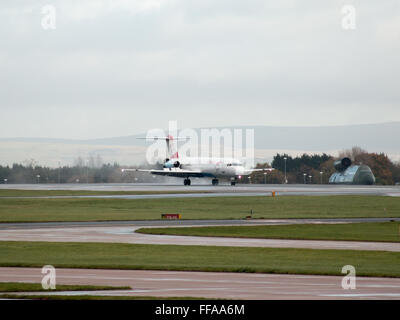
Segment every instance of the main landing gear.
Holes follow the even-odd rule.
[[[218,179],[212,179],[212,184],[213,186],[217,186],[219,182]]]
[[[191,185],[191,181],[188,177],[187,179],[184,179],[184,185],[186,186],[190,186]]]

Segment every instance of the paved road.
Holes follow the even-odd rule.
[[[400,279],[390,278],[375,278],[357,277],[355,290],[344,290],[341,286],[342,277],[334,276],[288,275],[262,274],[230,273],[158,271],[130,270],[68,269],[56,269],[57,284],[76,284],[97,285],[130,286],[133,290],[105,291],[98,291],[94,293],[100,295],[125,296],[155,296],[162,297],[185,296],[213,298],[266,300],[265,299],[379,299],[400,299]],[[33,282],[40,283],[43,276],[40,268],[0,268],[0,282]],[[60,292],[55,294],[95,294],[92,292],[80,292],[68,293]]]
[[[238,220],[139,220],[117,221],[97,221],[57,222],[40,222],[18,223],[0,223],[0,230],[9,229],[28,229],[51,228],[97,227],[100,226],[110,226],[154,227],[181,226],[217,226],[240,225],[270,225],[293,224],[311,224],[348,223],[386,222],[395,221],[400,221],[400,218],[389,218],[330,218],[320,219],[316,218],[310,219],[303,219],[299,218],[291,219],[260,219]]]
[[[0,230],[0,241],[37,241],[60,242],[93,242],[116,243],[176,245],[228,246],[235,247],[258,247],[283,248],[335,249],[360,250],[379,250],[400,252],[400,243],[368,242],[346,241],[294,240],[276,239],[260,239],[238,238],[208,237],[159,235],[142,234],[138,233],[134,231],[144,226],[86,226],[64,227],[30,228],[13,228]],[[258,224],[274,224],[285,223],[278,220],[265,221],[264,220],[258,220]]]
[[[114,295],[192,296],[214,298],[245,299],[400,299],[400,279],[374,278],[358,278],[357,290],[348,291],[341,288],[341,277],[255,274],[147,271],[121,270],[102,270],[58,269],[57,274],[58,283],[75,284],[131,285],[133,289],[128,292],[113,292]],[[0,240],[43,241],[146,243],[159,244],[238,246],[307,248],[329,249],[376,250],[400,251],[400,243],[386,243],[330,241],[248,239],[164,236],[138,234],[133,231],[140,227],[162,226],[235,225],[283,224],[296,223],[339,223],[385,221],[389,219],[293,219],[255,220],[155,221],[81,222],[51,223],[18,223],[0,224]],[[328,195],[351,194],[400,196],[400,187],[362,186],[296,185],[258,185],[218,186],[196,185],[189,187],[170,185],[135,184],[49,185],[0,185],[0,189],[6,188],[40,190],[158,191],[207,191],[213,194],[192,194],[123,196],[129,198],[169,197],[247,195],[269,195],[273,191],[277,191],[279,195]],[[0,281],[29,281],[40,282],[42,276],[40,269],[14,268],[0,268]],[[110,294],[110,292],[100,292],[97,294]],[[117,199],[121,196],[111,196]]]
[[[205,185],[199,185],[185,186],[181,185],[139,184],[133,184],[4,184],[0,185],[0,189],[33,190],[63,190],[108,191],[143,191],[152,192],[161,191],[186,191],[206,191],[209,193],[175,194],[153,195],[117,195],[95,196],[84,196],[88,197],[113,198],[135,199],[142,198],[190,197],[229,196],[262,195],[271,195],[272,190],[276,192],[280,195],[343,195],[347,194],[360,195],[377,195],[400,196],[400,186],[374,186],[318,185],[285,185],[281,184],[277,185],[267,184],[239,184],[234,187],[226,185],[215,186]]]

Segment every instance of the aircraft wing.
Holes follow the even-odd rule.
[[[275,169],[273,168],[262,168],[258,169],[249,169],[245,171],[244,175],[250,175],[254,172],[270,171],[272,171]]]
[[[128,171],[141,172],[147,172],[153,175],[169,176],[174,177],[180,177],[184,178],[191,177],[202,177],[206,176],[201,171],[191,170],[185,170],[177,168],[173,168],[169,169],[165,168],[167,169],[158,170],[154,169],[122,169],[122,172]]]

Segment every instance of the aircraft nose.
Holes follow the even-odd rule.
[[[244,168],[242,167],[238,167],[235,169],[235,173],[237,176],[244,175]]]

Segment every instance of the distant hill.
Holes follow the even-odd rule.
[[[299,149],[310,150],[337,150],[354,146],[359,146],[373,152],[379,152],[400,151],[398,139],[400,136],[400,122],[395,122],[391,123],[340,126],[306,127],[255,127],[255,148],[262,148]]]
[[[358,146],[370,152],[383,152],[398,160],[400,156],[400,149],[398,141],[400,134],[400,122],[393,122],[389,123],[335,126],[293,127],[260,126],[250,127],[245,126],[233,127],[227,129],[239,128],[240,129],[251,128],[255,129],[255,147],[259,160],[264,159],[269,160],[277,152],[286,152],[290,154],[304,152],[333,152],[353,147]],[[54,164],[57,159],[63,159],[70,162],[74,157],[84,156],[88,153],[93,154],[99,154],[108,161],[116,161],[122,163],[143,161],[141,154],[148,143],[143,140],[135,139],[147,135],[143,133],[129,136],[82,140],[39,138],[0,138],[0,154],[7,154],[6,158],[0,159],[1,163],[19,162],[25,159],[33,158],[38,159],[45,164],[49,162]],[[18,155],[14,157],[13,150]],[[264,150],[264,152],[257,152],[257,150]],[[63,154],[58,155],[61,149]]]

